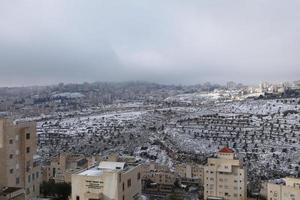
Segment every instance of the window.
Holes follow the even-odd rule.
[[[131,187],[131,179],[128,179],[127,183],[127,187]]]
[[[26,133],[26,138],[27,140],[30,139],[30,133]]]
[[[76,196],[76,200],[80,200],[80,197],[78,196]]]
[[[36,177],[38,180],[39,176],[39,172],[36,172]]]
[[[122,181],[121,174],[119,174],[119,182],[121,182]]]
[[[30,153],[30,147],[27,147],[26,150],[27,153]]]
[[[29,184],[31,180],[31,176],[29,175],[28,175],[28,182]]]
[[[122,188],[123,192],[125,189],[125,185],[123,181]]]
[[[16,179],[16,184],[18,185],[20,182],[20,178],[18,176]]]
[[[10,154],[9,157],[11,160],[13,158],[13,154]]]
[[[10,174],[13,174],[14,170],[12,169],[10,169]]]
[[[31,167],[31,165],[30,161],[27,161],[26,164],[26,172],[30,172],[29,171]]]
[[[140,180],[140,171],[137,175],[137,179]]]
[[[11,138],[9,141],[9,144],[13,144],[13,140]]]

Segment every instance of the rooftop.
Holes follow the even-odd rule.
[[[299,188],[300,186],[300,178],[285,177],[287,178],[283,178],[271,180],[268,182],[275,184],[282,185],[286,185],[291,187],[295,187]]]
[[[89,176],[99,176],[105,171],[126,171],[134,167],[135,166],[128,165],[124,162],[115,162],[103,161],[97,166],[95,166],[88,169],[82,171],[78,173],[78,175]]]
[[[100,161],[99,168],[99,169],[114,170],[118,169],[122,169],[123,170],[125,168],[126,164],[125,162],[114,162],[106,161],[102,161],[101,163]]]
[[[84,170],[78,173],[78,175],[89,176],[100,176],[102,174],[103,170],[101,170],[97,167],[99,166],[95,166],[86,170]]]
[[[234,149],[233,151],[232,149],[228,147],[226,147],[222,148],[220,151],[219,149],[219,153],[234,153]]]

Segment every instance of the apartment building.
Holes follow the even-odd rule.
[[[216,157],[208,159],[208,163],[204,168],[204,200],[247,200],[247,175],[246,170],[243,166],[241,161],[236,158],[233,150],[227,147],[224,147],[218,152]]]
[[[83,155],[77,154],[62,153],[56,156],[55,156],[51,159],[47,165],[42,166],[42,177],[43,181],[48,181],[52,178],[56,183],[63,182],[71,183],[71,175],[77,172],[87,168],[89,164],[89,160]]]
[[[139,200],[141,197],[141,178],[140,165],[130,165],[124,162],[119,162],[102,161],[100,164],[77,173],[72,175],[72,200],[134,200]]]
[[[40,175],[40,160],[36,153],[37,146],[36,141],[36,124],[33,122],[25,122],[15,123],[9,119],[1,118],[0,123],[0,185],[5,188],[17,188],[24,189],[25,193],[25,200],[39,195]]]
[[[283,178],[285,179],[274,180],[269,182],[268,185],[268,192],[267,197],[268,195],[268,200],[299,200],[300,198],[300,178]]]
[[[188,164],[182,163],[181,164],[177,164],[175,167],[175,172],[179,175],[182,184],[194,184],[203,185],[204,179],[204,166],[202,165],[192,163]]]
[[[260,196],[263,198],[267,199],[268,193],[268,181],[262,181],[260,186],[260,190],[259,195]]]
[[[142,171],[141,169],[142,175],[142,179],[143,191],[148,192],[169,193],[173,191],[175,180],[176,182],[176,174],[170,170],[167,166],[161,165],[157,163],[151,162],[152,163],[144,164],[142,166]]]

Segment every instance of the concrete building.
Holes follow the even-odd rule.
[[[204,200],[247,200],[247,176],[246,169],[244,169],[241,161],[235,158],[234,151],[229,148],[225,147],[220,150],[215,158],[209,158],[207,164],[204,169]]]
[[[44,165],[42,168],[42,173],[43,181],[48,181],[52,178],[56,183],[63,182],[71,183],[71,175],[77,172],[87,168],[89,163],[87,158],[86,160],[85,155],[76,154],[72,154],[62,153],[52,158],[48,165]]]
[[[259,196],[264,197],[262,198],[267,199],[268,193],[268,182],[266,181],[262,181],[260,187],[260,189]]]
[[[285,178],[283,179],[275,180],[268,183],[268,200],[299,200],[300,198],[300,178]]]
[[[142,166],[142,179],[143,191],[147,193],[151,192],[160,193],[169,193],[173,191],[175,180],[176,182],[176,174],[170,170],[167,166],[161,165],[157,163],[151,162],[152,163],[144,164]]]
[[[15,123],[8,119],[3,119],[3,117],[0,121],[0,186],[10,188],[20,188],[25,190],[25,198],[28,199],[39,195],[40,175],[40,167],[39,158],[36,154],[36,124],[33,122],[29,122]]]
[[[24,189],[20,188],[10,187],[6,187],[4,188],[0,188],[0,200],[24,200],[25,198],[25,193]]]
[[[119,162],[101,161],[100,164],[77,173],[72,175],[72,200],[137,200],[141,198],[141,178],[140,165],[129,165],[124,162]]]
[[[176,165],[175,170],[175,172],[179,175],[182,184],[197,184],[202,186],[204,181],[204,166],[202,165],[196,164],[192,164],[194,163],[188,164],[183,163],[181,164]]]

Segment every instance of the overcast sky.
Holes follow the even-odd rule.
[[[262,80],[279,81],[300,79],[300,0],[294,0],[176,0],[25,0],[0,0],[0,86],[31,85],[42,85],[63,82],[106,81],[118,81],[139,80],[166,83],[191,84],[208,81],[222,83],[231,80],[244,83],[254,83]]]

